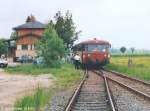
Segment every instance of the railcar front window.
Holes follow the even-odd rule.
[[[89,46],[85,49],[88,51],[99,51],[103,52],[107,50],[109,50],[109,45],[87,45]]]

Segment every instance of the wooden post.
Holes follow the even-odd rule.
[[[132,59],[133,58],[129,57],[128,62],[128,67],[132,67],[133,65]]]

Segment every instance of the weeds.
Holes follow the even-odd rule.
[[[133,66],[129,68],[128,65],[128,57],[112,57],[111,60],[111,64],[109,64],[105,67],[119,72],[125,73],[130,76],[132,76],[146,80],[148,80],[149,82],[150,78],[150,57],[146,56],[138,56],[136,57],[132,57],[133,62]]]
[[[68,88],[72,85],[76,84],[81,78],[81,75],[79,71],[75,70],[73,66],[70,64],[65,64],[60,68],[56,68],[40,67],[29,65],[17,66],[19,67],[13,68],[8,68],[7,71],[13,73],[15,73],[20,74],[18,73],[27,74],[31,74],[29,73],[30,71],[32,75],[45,74],[51,74],[56,77],[56,81],[54,86],[53,87],[46,90],[44,89],[39,88],[37,89],[35,94],[33,95],[26,96],[22,99],[18,101],[17,101],[14,107],[16,109],[22,109],[20,110],[13,110],[16,111],[40,111],[49,101],[53,95],[59,91],[61,91]],[[32,69],[33,68],[35,69]]]

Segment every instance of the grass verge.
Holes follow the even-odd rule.
[[[150,57],[146,56],[138,56],[136,57],[132,57],[133,65],[132,67],[128,67],[128,57],[112,57],[111,60],[111,64],[108,64],[106,67],[106,68],[117,71],[123,73],[127,74],[128,76],[135,77],[145,80],[150,81]]]
[[[44,105],[48,103],[49,102],[49,98],[51,97],[53,93],[52,91],[50,92],[47,91],[42,89],[43,88],[38,88],[35,93],[36,94],[26,96],[22,98],[23,99],[17,101],[14,107],[14,111],[40,111],[45,109],[42,109]]]
[[[50,88],[45,90],[46,89],[37,89],[36,93],[32,95],[26,96],[20,100],[16,102],[15,106],[14,107],[14,111],[37,111],[39,110],[35,109],[39,107],[40,110],[46,105],[54,94],[60,91],[67,89],[71,86],[76,84],[77,83],[78,83],[81,78],[82,77],[80,72],[74,69],[73,65],[69,64],[63,64],[63,66],[59,68],[52,68],[41,66],[28,65],[30,64],[26,65],[18,66],[14,68],[7,68],[6,71],[13,74],[13,73],[18,74],[38,75],[41,74],[51,74],[55,77],[56,77],[55,85],[54,86]],[[19,110],[20,109],[22,110]]]

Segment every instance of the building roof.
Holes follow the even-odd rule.
[[[30,15],[32,16],[28,16],[25,24],[23,24],[13,28],[14,30],[23,29],[44,29],[45,28],[45,24],[42,23],[36,20],[34,16]]]
[[[20,29],[44,29],[45,28],[45,24],[43,24],[37,21],[32,21],[34,22],[28,22],[22,25],[20,25],[16,27],[12,28],[15,30]]]

